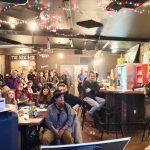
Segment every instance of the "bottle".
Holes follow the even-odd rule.
[[[32,106],[29,106],[29,118],[32,118],[32,114],[33,114],[32,110]]]

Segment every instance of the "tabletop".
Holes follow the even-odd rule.
[[[20,111],[23,111],[23,115],[19,116],[19,113],[18,116],[18,124],[21,125],[36,125],[36,126],[40,125],[43,121],[45,117],[46,109],[44,108],[45,109],[36,108],[37,111],[39,115],[37,116],[39,117],[33,118],[29,118],[29,114],[27,113],[28,109],[27,106],[23,108],[22,107]]]

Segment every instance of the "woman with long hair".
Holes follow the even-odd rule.
[[[40,91],[40,92],[37,99],[36,106],[41,107],[48,107],[48,106],[51,102],[51,93],[50,88],[46,85],[44,85]]]
[[[9,107],[12,111],[16,111],[18,107],[17,102],[15,98],[15,91],[13,89],[9,89],[6,94],[5,96],[6,106],[7,107]]]

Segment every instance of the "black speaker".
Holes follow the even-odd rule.
[[[76,50],[75,49],[74,54],[82,54],[82,50]]]
[[[0,0],[0,2],[10,3],[17,4],[23,4],[27,3],[27,0]]]

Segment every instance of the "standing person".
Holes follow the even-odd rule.
[[[46,109],[48,107],[51,102],[51,93],[50,88],[46,85],[44,85],[41,90],[39,94],[37,99],[36,106],[37,106],[41,108],[45,107]]]
[[[59,140],[63,141],[64,144],[73,144],[73,139],[71,134],[72,132],[71,128],[73,121],[72,111],[70,106],[68,105],[70,104],[65,103],[63,94],[59,90],[55,90],[57,91],[54,91],[52,100],[53,102],[48,108],[46,114],[46,122],[47,128],[43,134],[40,138],[41,138],[42,144],[47,145],[48,145],[53,141],[59,141]]]
[[[39,88],[43,88],[42,87],[46,82],[46,78],[45,80],[44,73],[42,72],[40,72],[36,78],[36,81]]]
[[[3,76],[4,75],[0,74],[0,88],[3,84],[4,86],[5,81]]]
[[[51,70],[50,73],[50,75],[47,81],[48,81],[48,84],[52,91],[55,91],[58,83],[59,83],[59,78],[55,70]]]
[[[28,75],[27,74],[27,79],[32,81],[34,84],[35,78],[36,80],[36,75],[34,73],[32,69],[31,69]]]
[[[89,74],[88,78],[84,81],[83,86],[83,97],[84,99],[83,100],[85,101],[92,107],[89,111],[87,115],[88,115],[89,120],[91,120],[95,111],[100,110],[105,103],[105,99],[98,97],[98,92],[99,94],[100,87],[97,82],[95,78],[96,78],[95,73],[91,71]]]
[[[65,84],[67,85],[68,89],[69,92],[70,90],[71,85],[72,87],[72,80],[71,75],[67,72],[69,71],[65,70],[60,78],[61,78],[60,81]]]
[[[82,92],[83,83],[86,77],[84,73],[83,67],[80,72],[80,75],[79,73],[77,80],[78,78],[78,90],[80,96]]]
[[[21,82],[18,76],[17,75],[18,71],[17,73],[17,70],[13,70],[11,74],[11,77],[10,75],[6,81],[6,85],[11,89],[16,89],[19,83]]]

